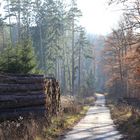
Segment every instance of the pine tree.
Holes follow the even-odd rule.
[[[29,39],[22,41],[22,45],[20,44],[18,44],[14,47],[10,46],[6,48],[2,51],[0,53],[1,53],[0,56],[0,72],[9,73],[15,73],[24,74],[31,73],[35,72],[35,59],[33,51],[32,46],[31,40],[27,40]]]
[[[72,41],[71,39],[72,43],[71,41],[72,50],[72,54],[71,56],[72,62],[72,95],[74,95],[74,89],[75,75],[75,53],[74,55],[75,49],[74,51],[75,47],[75,39],[76,25],[77,19],[81,16],[81,12],[77,7],[77,5],[75,1],[73,0],[71,2],[71,7],[68,14],[68,17],[70,21],[71,27],[71,33],[72,31],[71,35],[72,33],[71,37]]]

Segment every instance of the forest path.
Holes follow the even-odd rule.
[[[71,131],[66,134],[64,139],[62,140],[118,140],[122,137],[119,133],[115,128],[114,123],[113,125],[113,121],[111,118],[110,112],[108,108],[105,104],[105,99],[104,95],[100,94],[96,94],[97,99],[95,103],[95,106],[90,107],[86,115]]]

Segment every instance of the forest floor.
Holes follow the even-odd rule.
[[[107,95],[107,105],[110,109],[111,113],[111,116],[113,120],[119,131],[123,134],[123,138],[121,139],[126,140],[140,140],[140,109],[138,109],[134,106],[121,103],[118,103],[115,98],[114,100],[113,97],[108,97]]]
[[[108,108],[105,104],[105,99],[104,95],[100,94],[96,94],[97,98],[95,105],[90,107],[86,115],[77,125],[73,127],[73,129],[66,134],[64,138],[64,140],[116,140],[121,138],[122,136],[116,129],[111,118],[110,112]]]

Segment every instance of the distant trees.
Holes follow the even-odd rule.
[[[127,76],[128,74],[127,81],[128,79],[127,83],[128,81],[127,91],[127,95],[128,97],[132,97],[139,98],[140,96],[139,92],[140,90],[140,45],[139,43],[132,46],[133,47],[132,51],[128,52],[127,56],[126,57],[126,66],[128,70],[127,73],[128,73]]]
[[[140,15],[139,10],[140,5],[139,1],[136,0],[132,2],[129,2],[129,0],[125,0],[127,1],[123,1],[125,6],[127,7],[124,10],[124,16],[119,24],[118,29],[113,29],[111,34],[106,37],[105,42],[105,47],[103,52],[104,60],[103,59],[105,72],[107,76],[107,83],[106,83],[110,92],[114,93],[118,96],[136,97],[140,97],[139,91],[140,89],[140,72],[139,74],[140,69],[139,65],[140,65],[139,57],[140,55],[140,51],[139,53],[140,46],[139,42],[140,38],[139,34],[140,24],[139,19]],[[122,1],[118,1],[118,2],[122,2]]]
[[[137,31],[135,30],[140,28],[140,17],[139,19],[140,13],[140,9],[139,11],[140,7],[140,3],[139,0],[133,0],[135,1],[127,0],[109,0],[109,4],[117,4],[122,3],[124,8],[125,9],[121,9],[125,12],[123,14],[125,22],[125,28],[126,30],[133,29],[134,32]],[[137,34],[138,35],[139,35],[138,31]]]
[[[73,95],[75,90],[74,89],[75,75],[76,66],[75,65],[75,50],[76,46],[75,42],[76,43],[75,39],[76,37],[77,27],[76,23],[78,18],[83,15],[81,15],[81,11],[77,8],[77,5],[75,1],[76,0],[72,0],[71,2],[71,6],[69,11],[68,14],[68,19],[70,23],[71,37],[72,38],[71,41],[72,52],[71,56],[72,62],[72,93]]]
[[[32,1],[24,0],[5,0],[5,8],[4,6],[5,13],[0,20],[0,37],[1,35],[0,43],[1,47],[0,52],[1,53],[0,60],[0,72],[17,73],[41,73],[47,75],[56,77],[61,83],[61,88],[64,93],[69,93],[74,95],[78,93],[82,93],[83,86],[86,85],[88,79],[93,70],[92,63],[92,45],[89,43],[87,35],[83,27],[80,26],[78,22],[79,18],[83,15],[77,6],[76,1],[72,0],[68,4],[61,0],[30,0]],[[93,83],[88,83],[85,89],[87,90]],[[88,67],[89,64],[92,67]]]

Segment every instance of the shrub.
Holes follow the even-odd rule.
[[[14,73],[25,74],[35,72],[35,61],[34,52],[32,47],[32,43],[30,39],[25,39],[25,40],[20,43],[21,44],[16,44],[16,46],[9,46],[4,49],[0,52],[0,72],[9,73]]]

